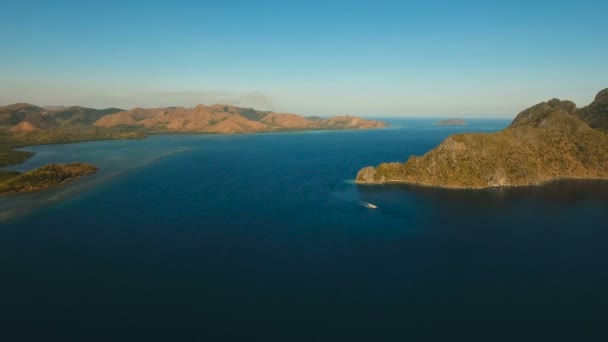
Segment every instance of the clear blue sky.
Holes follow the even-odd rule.
[[[218,102],[306,114],[352,114],[368,116],[512,116],[525,107],[553,97],[571,99],[581,106],[590,102],[599,90],[608,87],[608,1],[297,1],[54,1],[0,0],[2,13],[0,25],[0,104],[27,102],[43,105],[76,104],[97,107],[119,107],[209,104]]]

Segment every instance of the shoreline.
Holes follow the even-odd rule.
[[[533,187],[540,187],[551,183],[563,181],[608,181],[608,177],[564,177],[547,180],[539,183],[533,184],[509,185],[495,186],[473,187],[446,186],[424,183],[420,183],[405,181],[388,181],[375,183],[363,182],[358,182],[355,178],[354,182],[356,185],[367,186],[392,185],[406,185],[429,188],[452,190],[475,190],[473,191],[496,189],[507,189]]]
[[[7,196],[23,194],[32,193],[38,192],[50,189],[83,177],[89,176],[98,172],[99,168],[95,169],[97,170],[93,170],[74,177],[67,178],[62,181],[58,183],[47,186],[30,189],[22,191],[0,192],[0,197]]]
[[[250,132],[221,133],[213,132],[148,132],[145,136],[133,138],[101,139],[94,139],[77,141],[59,142],[52,142],[41,144],[31,144],[15,145],[8,148],[8,151],[23,151],[33,153],[23,162],[5,165],[0,167],[0,172],[7,171],[3,168],[19,165],[24,163],[31,159],[35,154],[35,152],[24,150],[21,150],[30,147],[53,145],[59,145],[80,143],[106,141],[131,140],[145,140],[152,136],[177,135],[224,136],[238,136],[262,134],[285,133],[314,132],[339,131],[353,131],[366,130],[385,129],[391,125],[385,123],[384,127],[357,128],[335,129],[328,128],[326,129],[321,128],[311,129],[288,129],[268,131]]]

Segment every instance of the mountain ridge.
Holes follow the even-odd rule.
[[[383,122],[359,118],[346,115],[326,119],[308,118],[294,113],[279,113],[238,107],[233,105],[215,104],[208,106],[200,104],[192,108],[177,107],[144,108],[138,107],[126,110],[116,108],[96,109],[78,106],[54,106],[49,109],[25,103],[18,103],[0,107],[0,127],[5,126],[11,133],[22,133],[61,127],[92,126],[110,128],[121,126],[140,128],[151,133],[168,133],[177,132],[200,133],[222,133],[227,134],[290,130],[331,129],[361,129],[386,127]]]
[[[310,119],[300,115],[291,113],[278,113],[267,111],[260,111],[250,108],[244,108],[228,105],[215,104],[210,106],[200,105],[193,108],[178,107],[174,108],[137,108],[105,116],[93,124],[100,127],[131,126],[138,126],[158,132],[191,132],[214,133],[240,133],[270,131],[323,129],[356,129],[379,128],[386,127],[383,122],[348,116],[338,116],[326,119]]]

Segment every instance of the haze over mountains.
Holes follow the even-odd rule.
[[[233,106],[216,104],[211,106],[199,105],[194,108],[175,107],[147,109],[143,108],[136,108],[129,110],[112,108],[100,110],[76,106],[70,107],[57,106],[50,110],[30,104],[22,103],[0,107],[0,126],[7,127],[9,131],[14,133],[29,132],[40,130],[49,130],[57,127],[76,126],[90,126],[110,128],[115,127],[129,127],[140,128],[153,133],[189,132],[194,133],[244,133],[293,130],[326,129],[359,129],[384,127],[385,123],[345,115],[326,119],[314,117],[304,117],[296,114],[286,113],[277,113]]]
[[[383,163],[375,168],[370,166],[360,170],[356,178],[357,182],[371,184],[397,182],[455,188],[477,188],[507,186],[537,185],[548,181],[567,178],[604,179],[608,178],[608,109],[608,88],[600,92],[589,106],[578,110],[573,102],[554,99],[536,105],[521,112],[505,130],[495,133],[459,134],[451,136],[437,147],[421,157],[411,156],[406,163]]]

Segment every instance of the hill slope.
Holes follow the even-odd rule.
[[[134,126],[144,127],[153,132],[232,133],[292,130],[325,129],[353,129],[378,128],[386,126],[382,122],[347,116],[336,117],[324,120],[312,120],[296,114],[286,113],[275,113],[226,105],[215,105],[209,106],[199,105],[194,108],[182,108],[184,107],[146,109],[138,108],[105,116],[96,121],[93,125],[101,127]]]
[[[421,157],[412,156],[406,163],[385,163],[375,167],[366,167],[358,172],[356,182],[370,184],[398,182],[453,188],[475,188],[534,185],[553,180],[568,178],[608,178],[608,135],[593,128],[579,118],[579,111],[572,102],[553,99],[530,108],[520,113],[506,130],[495,133],[460,134],[451,136],[437,147]],[[608,113],[600,111],[596,117],[604,116]]]
[[[122,109],[113,108],[103,109],[99,110],[95,109],[77,106],[73,106],[71,107],[61,108],[47,112],[46,116],[61,126],[72,125],[90,125],[92,124],[102,117],[107,115],[117,113],[123,111]]]
[[[96,109],[77,106],[67,107],[59,107],[51,110],[28,104],[20,103],[7,106],[0,107],[0,127],[4,126],[8,126],[10,131],[17,132],[30,131],[39,129],[45,130],[57,127],[83,125],[90,125],[103,116],[123,111],[120,109],[112,108],[100,110]]]

